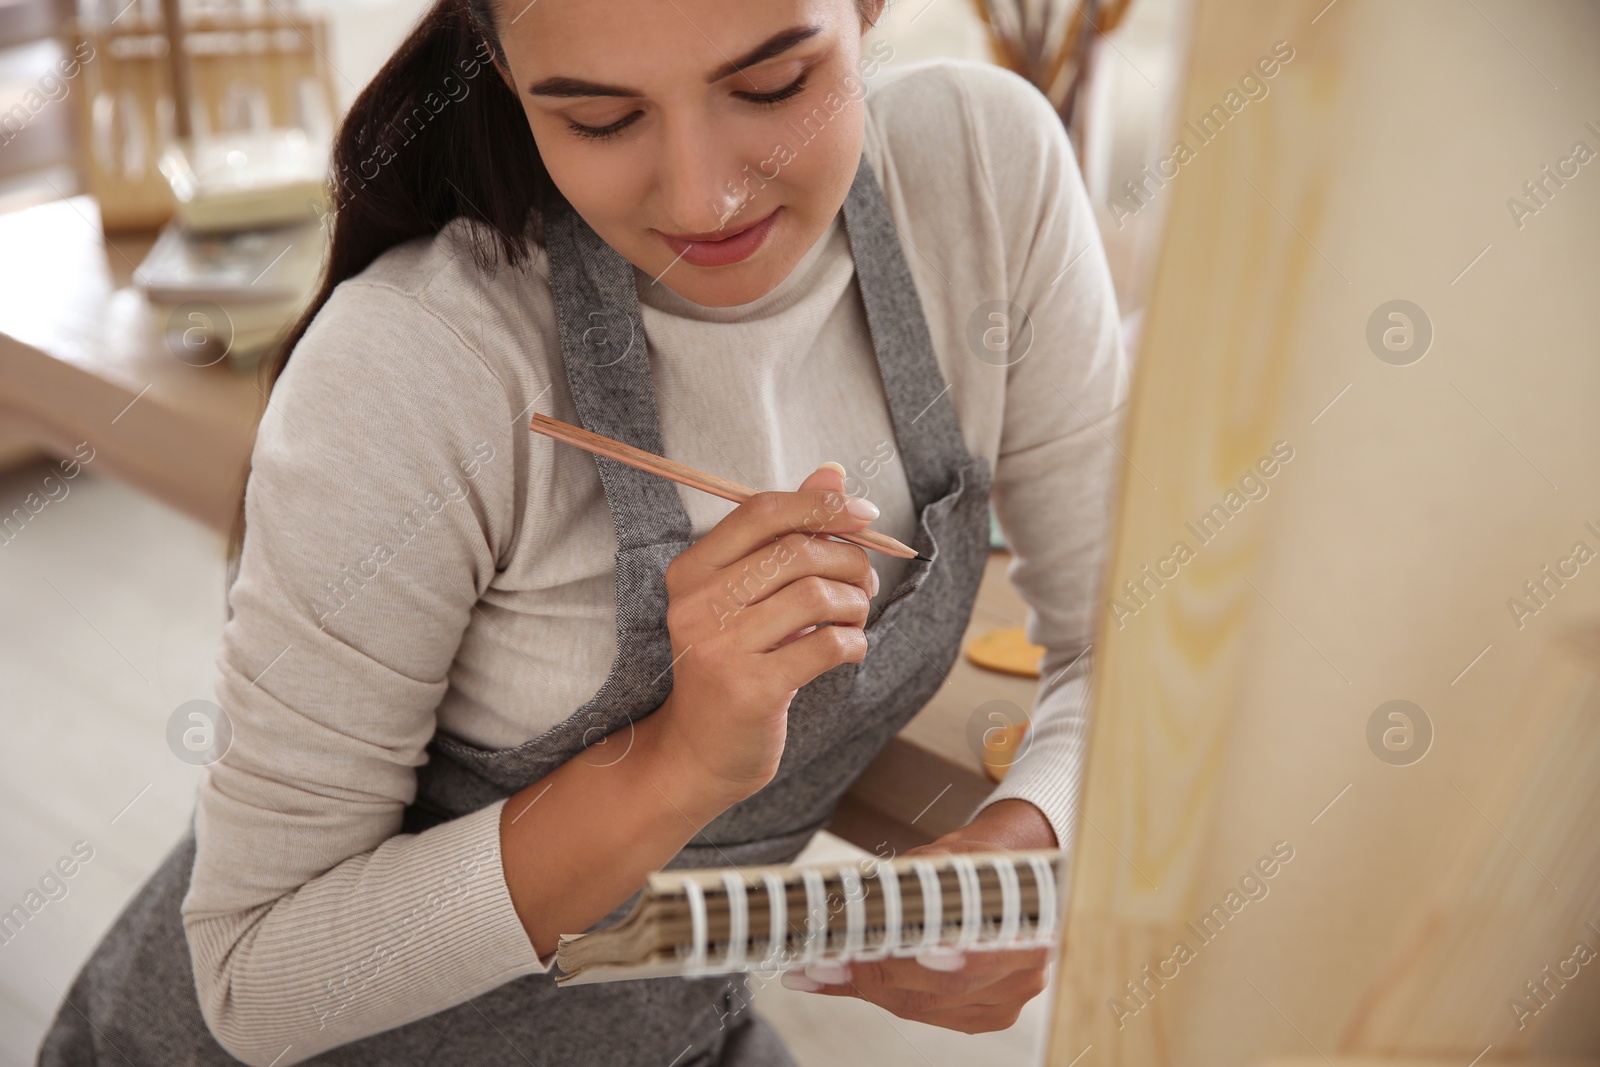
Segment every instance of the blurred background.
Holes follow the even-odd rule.
[[[1065,939],[1050,989],[1006,1032],[972,1037],[908,1022],[857,1001],[761,987],[756,1001],[804,1063],[1227,1064],[1600,1064],[1600,563],[1600,300],[1600,7],[1583,0],[893,0],[874,36],[892,45],[892,66],[945,56],[1010,66],[1048,95],[1069,130],[1111,265],[1136,376],[1099,634],[1090,751]],[[169,743],[169,725],[185,703],[209,698],[224,607],[224,536],[262,405],[257,363],[316,283],[325,233],[327,141],[344,111],[426,7],[414,0],[201,3],[149,0],[0,0],[0,605],[1,911],[21,903],[59,857],[93,844],[66,895],[0,926],[0,1064],[26,1064],[82,960],[187,826],[202,769]],[[802,859],[829,860],[925,841],[959,824],[1022,746],[1039,674],[999,528],[963,659],[940,694],[873,765]],[[998,700],[1017,711],[1007,732],[971,728]]]

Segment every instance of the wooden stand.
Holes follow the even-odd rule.
[[[1198,123],[1281,41],[1294,57],[1208,141],[1179,130],[1194,153],[1157,192],[1172,208],[1137,370],[1118,531],[1099,639],[1090,754],[1049,1060],[1063,1067],[1533,1063],[1600,1052],[1600,959],[1574,963],[1576,946],[1600,943],[1600,563],[1574,563],[1576,542],[1600,552],[1600,369],[1594,280],[1600,272],[1600,171],[1570,174],[1520,226],[1507,204],[1582,141],[1597,151],[1600,21],[1592,8],[1309,0],[1196,0],[1193,52],[1180,119]],[[1185,540],[1194,554],[1134,599],[1125,590]],[[1243,479],[1282,442],[1294,453],[1270,478]],[[1379,710],[1399,699],[1421,711],[1402,721]],[[1403,298],[1421,309],[1395,320],[1384,310]]]

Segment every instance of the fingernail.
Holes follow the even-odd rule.
[[[871,588],[868,596],[876,596],[879,591],[880,585],[880,581],[878,573],[875,568],[869,567],[871,578]]]
[[[845,476],[847,473],[843,465],[835,461],[828,461],[820,465],[818,469],[828,468],[837,471],[841,476]]]
[[[803,991],[816,991],[822,988],[822,983],[812,980],[800,971],[791,970],[782,972],[780,984],[787,988]]]
[[[870,520],[877,518],[880,514],[880,509],[873,503],[865,498],[857,497],[848,497],[846,501],[846,509],[853,517]]]
[[[805,976],[824,985],[842,984],[848,980],[850,972],[849,965],[839,961],[823,960],[810,963],[804,969]]]
[[[926,949],[916,955],[916,961],[926,968],[938,971],[953,971],[960,970],[964,965],[964,954],[958,951],[947,949]]]

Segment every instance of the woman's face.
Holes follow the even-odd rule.
[[[858,167],[862,149],[864,84],[858,65],[863,24],[854,0],[498,0],[498,22],[512,85],[524,107],[540,154],[559,190],[592,228],[625,258],[685,298],[705,306],[730,306],[755,300],[777,286],[820,237],[843,203]]]

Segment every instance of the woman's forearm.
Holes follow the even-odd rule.
[[[680,760],[661,742],[665,708],[609,735],[509,799],[503,807],[500,824],[502,865],[513,904],[541,960],[553,952],[561,935],[585,931],[640,889],[649,874],[660,869],[708,822],[729,805],[702,794]]]

